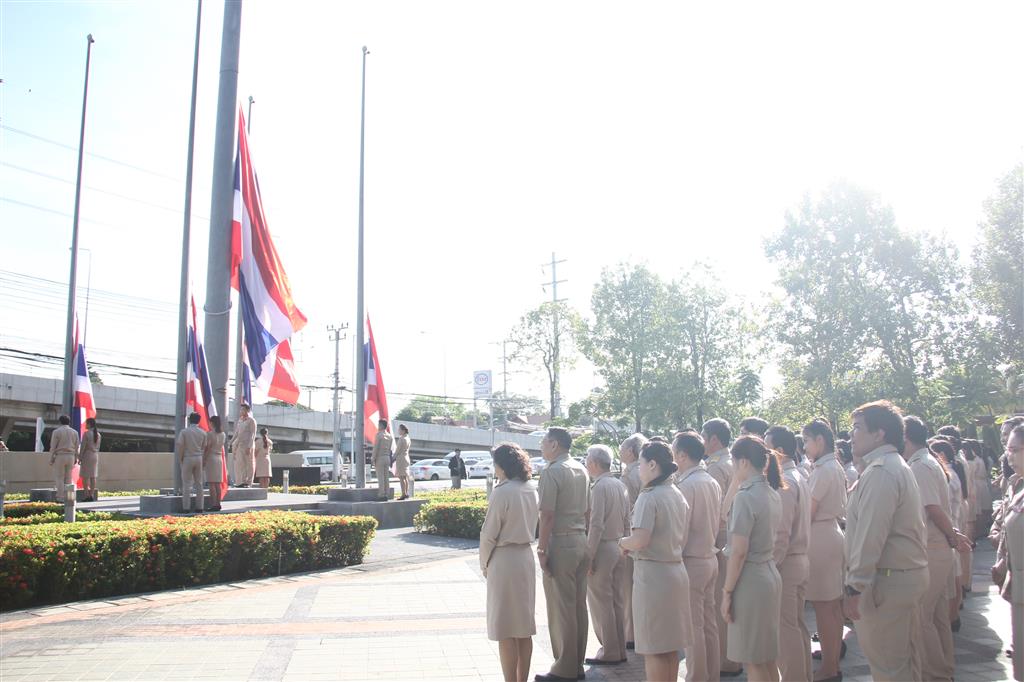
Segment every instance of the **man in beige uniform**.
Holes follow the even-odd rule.
[[[719,550],[717,557],[718,561],[718,574],[716,580],[716,616],[718,623],[721,658],[720,677],[737,677],[742,671],[742,665],[727,658],[728,628],[721,613],[727,558],[722,552],[727,542],[727,527],[729,514],[737,489],[732,486],[733,472],[733,464],[728,449],[731,439],[731,427],[725,419],[716,418],[708,421],[702,427],[702,434],[708,454],[707,463],[707,471],[714,478],[721,488],[722,500],[719,528],[716,538],[716,546]]]
[[[78,456],[81,443],[80,436],[70,425],[70,418],[62,414],[59,418],[60,425],[51,435],[50,443],[51,461],[54,477],[57,501],[64,501],[65,485],[73,483],[72,479],[75,462]]]
[[[182,479],[182,508],[184,513],[190,513],[192,508],[191,501],[191,495],[194,489],[196,500],[196,510],[201,513],[204,509],[203,466],[203,456],[206,433],[199,427],[200,417],[198,413],[191,413],[188,418],[188,426],[179,433],[175,445],[175,452],[179,460]]]
[[[954,528],[947,511],[950,507],[949,485],[942,467],[930,452],[927,445],[927,430],[922,420],[914,415],[904,418],[905,433],[903,454],[918,484],[926,522],[929,586],[919,605],[922,653],[922,672],[924,679],[936,681],[953,681],[955,662],[949,607],[946,592],[956,558],[953,548],[961,544],[968,549],[971,542]]]
[[[231,443],[234,463],[235,486],[240,487],[248,487],[252,485],[255,471],[254,442],[257,431],[257,422],[250,416],[251,410],[249,405],[241,404],[239,418],[235,425],[234,435]]]
[[[631,517],[633,507],[642,487],[642,483],[639,477],[639,460],[640,452],[648,440],[643,434],[637,433],[630,436],[620,444],[619,453],[620,461],[624,468],[621,475],[621,480],[626,486],[628,492],[630,504],[629,512]],[[623,583],[626,649],[634,649],[634,633],[632,615],[633,571],[634,561],[632,557],[627,555],[624,559]]]
[[[628,535],[630,502],[626,486],[610,474],[612,450],[604,445],[594,445],[587,450],[586,469],[592,480],[590,520],[586,546],[589,564],[587,600],[595,633],[602,646],[594,658],[587,658],[584,662],[594,665],[610,665],[626,661],[623,583],[624,559],[618,545],[619,540]]]
[[[586,601],[588,563],[586,553],[586,532],[590,501],[589,477],[583,466],[568,456],[573,441],[568,430],[552,426],[542,441],[541,452],[548,465],[542,472],[539,484],[540,521],[539,525],[538,560],[543,573],[543,581],[552,649],[554,660],[550,673],[535,675],[536,682],[560,682],[564,680],[575,680],[582,675],[589,628]]]
[[[886,400],[863,405],[854,411],[851,435],[853,455],[863,466],[861,475],[849,498],[845,539],[847,562],[844,609],[854,624],[858,639],[875,680],[901,682],[921,679],[920,623],[918,605],[929,586],[925,523],[920,494],[914,475],[897,450],[904,446],[904,426],[900,410]]]
[[[390,476],[391,458],[394,447],[394,438],[388,430],[388,421],[382,418],[378,422],[378,432],[375,438],[372,453],[378,486],[378,501],[388,501],[390,494]]]
[[[395,463],[396,475],[399,480],[402,494],[400,498],[402,500],[408,499],[410,495],[410,477],[409,473],[410,459],[411,440],[407,426],[402,423],[399,427],[399,435],[395,442]]]

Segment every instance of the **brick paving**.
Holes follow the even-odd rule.
[[[418,535],[406,529],[379,532],[365,565],[337,570],[13,612],[0,616],[0,678],[3,682],[55,680],[273,680],[291,682],[325,680],[501,680],[496,644],[485,639],[485,583],[477,567],[476,542]],[[958,682],[992,682],[1010,679],[1010,660],[1003,654],[1010,637],[1009,606],[991,590],[988,575],[993,553],[982,548],[975,557],[975,590],[966,601],[961,632],[956,635]],[[538,585],[537,619],[538,634],[534,641],[533,672],[547,672],[551,659],[542,590]],[[642,659],[631,654],[627,665],[586,670],[589,680],[633,681],[643,679]],[[869,680],[870,674],[852,633],[847,634],[849,653],[841,666],[846,680]],[[591,632],[588,655],[594,654],[599,644]],[[813,610],[807,612],[813,630]]]

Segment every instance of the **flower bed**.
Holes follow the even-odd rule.
[[[272,511],[197,517],[166,517],[145,520],[91,522],[70,524],[54,523],[0,528],[0,609],[7,610],[30,606],[245,579],[358,564],[362,562],[376,528],[376,521],[368,517],[315,516],[296,512]]]
[[[453,502],[444,501],[431,502],[423,506],[414,518],[414,526],[417,531],[431,534],[463,538],[478,539],[487,510],[488,504],[485,498],[484,500]]]
[[[338,487],[336,486],[321,485],[311,486],[289,485],[289,494],[323,495],[327,495],[327,491],[333,487]],[[279,493],[283,492],[282,486],[269,486],[268,492]]]

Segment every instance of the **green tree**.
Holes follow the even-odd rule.
[[[466,413],[466,409],[464,405],[449,399],[440,397],[419,395],[414,397],[395,417],[396,420],[413,422],[430,423],[434,417],[444,417],[459,420],[463,419]]]
[[[549,389],[549,410],[551,418],[557,417],[559,409],[559,371],[573,367],[575,360],[575,340],[581,324],[579,315],[570,307],[562,302],[547,302],[523,316],[509,337],[514,347],[509,359],[515,362],[530,364],[539,363],[546,373]]]

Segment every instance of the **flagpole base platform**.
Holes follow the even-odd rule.
[[[327,491],[328,502],[378,502],[378,490],[376,486],[364,488],[332,488]],[[394,499],[395,490],[391,487],[388,492],[388,499]]]
[[[318,505],[318,509],[324,514],[328,515],[351,516],[370,516],[376,519],[380,529],[400,528],[413,526],[413,519],[427,501],[427,499],[413,499],[405,500],[361,502],[323,502]]]
[[[139,513],[143,515],[157,515],[179,513],[183,512],[182,495],[175,495],[164,494],[160,495],[149,495],[140,497]],[[226,502],[253,501],[253,502],[266,501],[268,497],[267,490],[262,488],[228,488],[224,500]],[[216,504],[208,493],[204,497],[204,509],[209,509]]]
[[[227,502],[242,501],[260,501],[268,499],[268,492],[266,489],[257,487],[249,488],[239,488],[229,487],[226,491],[225,496],[223,501]],[[173,488],[160,488],[160,496],[174,496],[175,492]]]
[[[29,498],[29,502],[44,502],[51,503],[58,502],[63,503],[63,499],[58,499],[55,489],[49,488],[41,489],[30,489]],[[76,502],[84,502],[86,498],[86,491],[79,488],[76,492]]]

